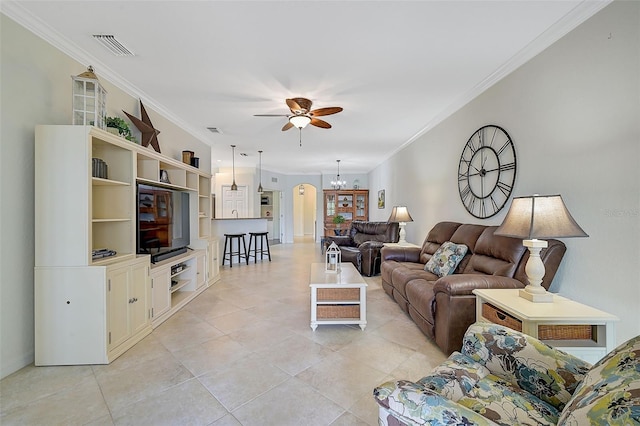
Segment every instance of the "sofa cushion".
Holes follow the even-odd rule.
[[[431,389],[452,400],[457,401],[470,391],[479,381],[490,373],[484,366],[459,352],[453,352],[449,358],[435,368],[430,375],[424,377],[417,382],[426,388]]]
[[[424,270],[431,272],[441,277],[449,275],[453,273],[467,252],[468,248],[465,244],[457,244],[447,241],[436,251],[425,265]]]
[[[451,240],[451,238],[457,229],[461,224],[456,222],[440,222],[433,227],[425,239],[424,243],[423,243],[420,255],[420,263],[425,264],[443,243]]]
[[[487,375],[472,388],[468,394],[457,400],[458,404],[471,409],[498,424],[505,425],[553,425],[557,423],[559,413],[555,407],[543,401],[494,375]]]
[[[492,226],[486,228],[479,237],[473,250],[473,255],[463,273],[481,273],[489,275],[496,275],[509,277],[513,277],[520,261],[526,250],[521,240],[513,238],[493,235],[496,228],[498,227]]]
[[[434,294],[434,281],[429,281],[425,279],[419,278],[411,280],[406,284],[405,291],[405,297],[410,305],[423,317],[432,325],[434,324],[435,313],[434,310],[435,301]]]
[[[598,362],[593,367],[587,374],[566,406],[560,416],[559,425],[605,424],[610,425],[635,425],[640,424],[640,335],[621,345]]]
[[[404,298],[407,298],[406,290],[406,286],[409,281],[416,279],[422,279],[433,282],[437,280],[439,276],[423,270],[423,264],[407,263],[395,269],[391,272],[391,278],[394,288],[403,295]]]
[[[467,426],[482,425],[496,425],[485,417],[473,411],[461,406],[455,402],[419,384],[404,380],[387,382],[375,388],[373,393],[377,403],[385,412],[385,417],[380,424],[395,425],[423,425],[427,424],[446,425],[463,425]],[[425,418],[429,419],[429,423],[424,422]],[[387,415],[393,416],[390,419]]]
[[[530,336],[523,334],[514,334],[512,330],[505,327],[487,323],[476,323],[469,327],[463,341],[462,353],[484,365],[495,375],[561,410],[569,400],[591,366],[590,364],[563,352],[558,351]]]

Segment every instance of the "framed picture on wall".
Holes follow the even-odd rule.
[[[378,191],[378,208],[381,209],[385,208],[385,191],[384,189]]]

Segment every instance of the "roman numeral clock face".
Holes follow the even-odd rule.
[[[479,128],[470,138],[464,148],[460,159],[458,171],[458,183],[461,200],[468,212],[477,218],[488,218],[497,214],[505,205],[513,189],[516,173],[516,155],[513,143],[506,131],[498,126],[490,125]]]

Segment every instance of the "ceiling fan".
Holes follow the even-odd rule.
[[[286,105],[290,108],[291,114],[257,114],[253,116],[272,117],[288,117],[288,122],[283,126],[282,131],[285,131],[295,127],[301,130],[309,124],[318,127],[328,129],[332,127],[329,123],[316,117],[329,115],[338,113],[342,111],[343,107],[328,107],[311,110],[312,101],[308,99],[300,97],[286,99]]]

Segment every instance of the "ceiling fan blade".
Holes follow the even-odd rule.
[[[254,114],[254,116],[259,117],[286,117],[289,115],[283,114]]]
[[[311,109],[312,101],[306,98],[298,97],[292,98],[286,100],[287,104],[291,110],[294,114],[299,113],[303,114],[307,114]]]
[[[315,126],[328,129],[332,127],[329,123],[320,119],[314,118],[312,118],[310,124]]]
[[[294,127],[292,123],[290,122],[288,122],[283,126],[282,131],[290,130],[289,129],[293,127]]]
[[[302,107],[293,99],[286,99],[286,103],[293,113],[302,111]]]
[[[343,107],[325,107],[327,108],[322,108],[314,110],[309,113],[312,116],[324,116],[334,114],[343,111]]]

